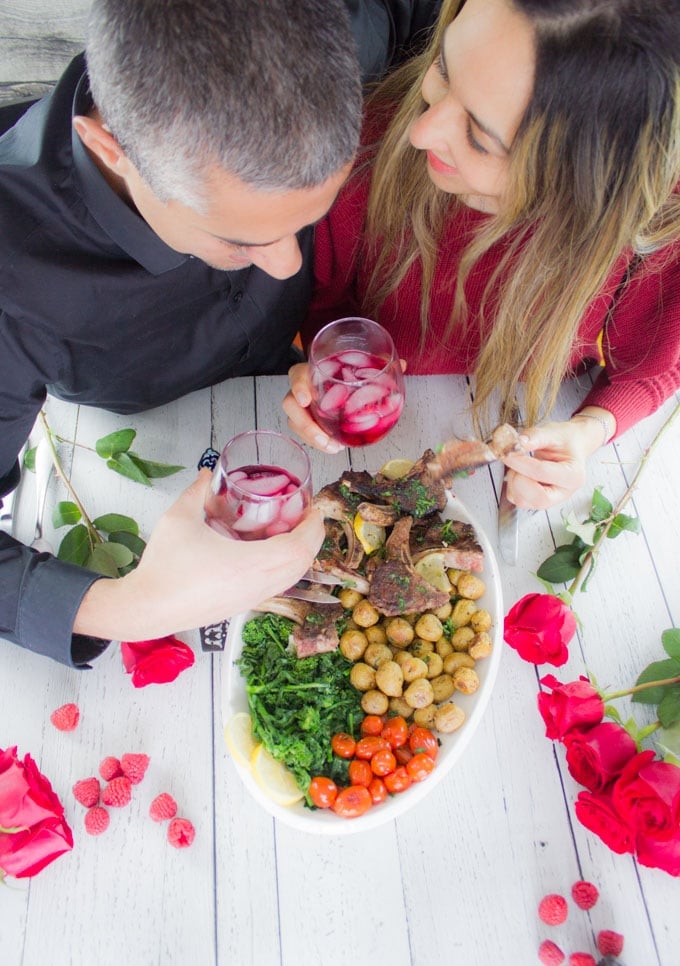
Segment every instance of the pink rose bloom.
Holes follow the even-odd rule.
[[[533,593],[524,596],[513,606],[505,617],[504,628],[504,639],[523,659],[535,664],[549,663],[555,666],[562,666],[568,659],[567,645],[576,632],[576,620],[573,613],[562,600],[553,595]]]
[[[561,740],[570,732],[576,729],[586,729],[601,722],[604,715],[604,702],[598,693],[589,682],[587,678],[582,676],[576,681],[563,684],[552,675],[546,675],[540,679],[540,684],[553,691],[550,695],[546,690],[538,693],[538,707],[546,726],[546,737],[555,740]]]
[[[172,636],[167,636],[160,639],[121,643],[121,655],[126,672],[132,675],[132,683],[134,687],[139,688],[152,684],[162,684],[174,681],[181,672],[194,664],[194,655],[192,649],[185,643]]]
[[[628,762],[635,756],[637,749],[635,742],[624,728],[612,722],[603,722],[583,732],[575,731],[565,736],[566,758],[569,771],[573,778],[592,792],[600,792],[607,788],[621,773]]]
[[[38,769],[33,759],[27,754],[22,761],[18,759],[16,746],[5,750],[0,749],[0,872],[19,878],[35,875],[56,858],[73,847],[73,835],[64,817],[64,809],[48,780]]]
[[[629,761],[612,789],[612,793],[615,806],[627,824],[647,839],[657,840],[661,843],[675,838],[680,830],[680,768],[675,765],[655,759],[655,753],[650,750],[641,752]]]
[[[575,803],[575,813],[582,825],[597,835],[610,849],[618,854],[631,853],[635,850],[634,832],[619,815],[613,805],[611,795],[586,792],[580,792]]]

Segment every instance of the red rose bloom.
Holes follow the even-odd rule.
[[[174,681],[181,672],[194,664],[194,655],[192,649],[183,642],[172,636],[167,636],[160,639],[121,643],[121,654],[126,672],[131,674],[133,687],[140,688],[152,684],[162,684]]]
[[[562,684],[552,675],[546,675],[540,679],[540,684],[552,690],[552,695],[542,690],[538,695],[538,707],[546,726],[546,737],[555,740],[562,740],[566,734],[576,729],[586,729],[601,722],[604,715],[604,701],[583,675],[578,681]]]
[[[615,806],[627,824],[647,839],[665,842],[677,836],[680,826],[680,769],[675,765],[655,759],[654,751],[642,751],[629,761],[613,788],[612,793]]]
[[[634,852],[634,833],[616,812],[610,794],[597,794],[586,791],[579,794],[575,804],[576,816],[585,827],[596,834],[610,849],[618,854],[630,853]]]
[[[624,728],[612,722],[603,722],[583,732],[575,731],[565,736],[566,758],[569,771],[575,780],[593,792],[603,791],[619,776],[628,762],[635,756],[637,749],[635,742]]]
[[[637,858],[640,864],[654,868],[658,868],[673,876],[680,876],[680,829],[671,839],[661,841],[639,833],[636,840]]]
[[[522,598],[509,610],[504,623],[504,640],[516,650],[522,658],[534,664],[549,663],[555,666],[562,666],[568,659],[567,645],[576,632],[576,621],[574,615],[564,602],[554,595],[531,593]]]
[[[45,775],[41,774],[31,756],[27,754],[22,763],[17,756],[17,747],[0,750],[0,872],[20,878],[35,875],[56,858],[73,847],[73,838],[71,830],[65,820],[63,807]]]

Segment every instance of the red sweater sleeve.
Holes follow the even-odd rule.
[[[604,332],[603,349],[606,365],[583,404],[599,406],[612,412],[617,421],[617,436],[645,417],[657,410],[680,386],[680,243],[646,257],[626,285]]]

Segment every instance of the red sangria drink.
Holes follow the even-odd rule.
[[[368,319],[347,318],[330,323],[319,332],[311,344],[309,361],[312,386],[311,412],[316,422],[333,438],[349,446],[361,446],[371,444],[384,437],[398,421],[404,405],[404,382],[400,363],[391,337],[380,325]]]
[[[236,436],[225,446],[214,472],[211,486],[205,504],[206,521],[215,529],[235,539],[250,540],[262,539],[290,531],[299,523],[312,498],[312,486],[309,459],[301,446],[291,439],[274,432],[254,431]]]

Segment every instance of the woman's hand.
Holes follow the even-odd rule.
[[[336,454],[344,448],[343,444],[329,436],[313,419],[309,411],[312,395],[308,363],[299,363],[290,368],[288,375],[291,387],[283,401],[282,406],[288,418],[288,426],[308,444],[330,454]]]
[[[232,540],[210,528],[204,521],[204,498],[211,479],[210,470],[202,470],[197,479],[161,517],[152,534],[137,569],[118,580],[97,580],[86,593],[75,620],[74,631],[107,639],[132,640],[151,639],[217,622],[251,607],[293,585],[312,563],[325,535],[322,514],[317,510],[309,510],[301,523],[292,532],[252,542]]]
[[[586,476],[586,460],[614,434],[613,416],[606,411],[592,407],[593,418],[585,413],[576,415],[569,421],[548,423],[522,431],[521,440],[524,451],[512,452],[505,457],[507,487],[506,492],[509,500],[520,508],[531,509],[546,509],[565,501],[584,484]]]

